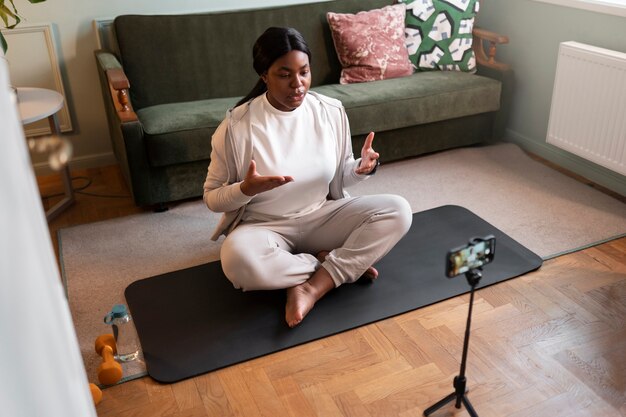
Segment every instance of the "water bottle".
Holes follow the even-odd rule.
[[[112,326],[114,338],[116,342],[116,352],[115,359],[122,362],[128,362],[137,359],[138,355],[137,335],[130,315],[126,306],[122,304],[118,304],[113,306],[112,310],[104,318],[104,323]]]

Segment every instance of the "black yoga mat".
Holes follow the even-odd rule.
[[[470,238],[492,234],[496,237],[495,260],[485,266],[479,288],[524,274],[542,266],[541,258],[468,210],[457,206],[443,206],[414,214],[412,226],[407,235],[376,266],[380,273],[379,280],[342,286],[330,292],[318,302],[300,325],[293,329],[288,328],[284,320],[285,292],[281,290],[243,292],[234,288],[223,274],[219,261],[136,281],[127,287],[125,295],[138,332],[149,376],[158,381],[169,383],[194,376],[410,311],[469,291],[470,287],[463,275],[450,279],[445,277],[445,256],[448,250],[466,244]]]

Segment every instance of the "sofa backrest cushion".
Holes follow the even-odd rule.
[[[338,83],[341,67],[336,54],[326,16],[326,12],[354,13],[391,4],[393,0],[337,0],[328,2],[312,3],[252,10],[172,15],[123,15],[114,19],[114,28],[120,53],[120,59],[131,85],[130,92],[135,109],[166,103],[193,101],[203,99],[244,96],[251,90],[258,78],[252,67],[252,46],[260,34],[270,26],[283,26],[294,27],[302,33],[308,44],[312,54],[313,86]]]

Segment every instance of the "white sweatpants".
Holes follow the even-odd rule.
[[[345,198],[326,202],[319,210],[299,218],[264,222],[244,222],[237,226],[226,238],[221,249],[221,260],[224,273],[236,288],[245,290],[278,289],[289,288],[305,282],[321,265],[329,272],[336,286],[356,281],[367,269],[387,254],[409,229],[412,219],[411,207],[401,196],[385,194]],[[315,255],[324,249],[331,252],[321,264]]]

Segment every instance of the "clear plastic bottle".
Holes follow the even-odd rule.
[[[104,318],[104,323],[112,326],[113,333],[116,343],[116,348],[117,352],[114,359],[124,362],[129,362],[138,358],[138,340],[135,328],[130,315],[126,306],[122,304],[118,304],[113,306],[112,310]]]

